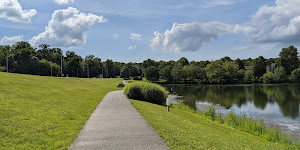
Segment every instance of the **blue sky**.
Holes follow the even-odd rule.
[[[162,0],[129,0],[125,1],[119,0],[39,0],[0,0],[0,44],[12,44],[20,40],[28,41],[35,47],[43,43],[49,44],[53,47],[60,47],[65,51],[74,51],[83,57],[89,54],[93,54],[103,60],[108,59],[125,62],[140,62],[149,58],[156,60],[177,60],[182,57],[197,61],[204,60],[215,60],[227,56],[233,59],[240,58],[255,58],[261,55],[267,58],[278,56],[281,48],[293,45],[299,48],[300,30],[300,17],[299,0]]]

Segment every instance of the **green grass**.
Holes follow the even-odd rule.
[[[273,150],[280,149],[289,149],[283,145],[278,143],[274,143],[267,141],[263,139],[247,133],[238,130],[212,121],[201,116],[186,106],[187,107],[180,105],[176,108],[171,108],[168,113],[166,107],[145,102],[141,101],[131,100],[131,102],[161,137],[167,144],[171,149],[259,149],[257,150],[269,149]]]
[[[47,77],[28,75],[24,75],[0,72],[0,149],[67,149],[76,137],[91,114],[101,100],[109,91],[118,90],[117,86],[123,79],[89,79],[67,78]]]

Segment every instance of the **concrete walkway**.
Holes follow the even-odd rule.
[[[104,149],[111,150],[115,149],[140,150],[154,149],[159,150],[165,150],[169,149],[164,142],[154,130],[147,122],[131,104],[128,98],[123,95],[123,91],[114,91],[107,94],[100,103],[84,126],[77,138],[71,145],[68,150],[77,150]]]

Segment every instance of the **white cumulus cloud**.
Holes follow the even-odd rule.
[[[192,51],[196,51],[205,43],[211,42],[213,40],[217,38],[221,35],[225,33],[232,32],[237,33],[242,31],[241,27],[227,24],[224,24],[219,22],[215,22],[201,23],[194,22],[192,23],[186,23],[182,24],[174,23],[172,28],[170,29],[172,30],[167,30],[163,35],[160,33],[156,31],[154,34],[155,37],[152,39],[150,47],[155,48],[162,45],[162,49],[166,52],[172,51],[177,52]]]
[[[300,10],[299,8],[300,4],[300,0],[277,0],[273,6],[263,6],[259,8],[259,9],[252,18],[250,22],[243,25],[245,27],[253,28],[251,30],[245,33],[250,39],[256,42],[275,42],[296,41],[300,41]]]
[[[132,46],[130,46],[129,45],[128,50],[132,50],[136,48],[136,45]]]
[[[103,16],[99,16],[89,13],[90,14],[81,13],[75,8],[70,7],[67,9],[57,10],[52,14],[52,18],[49,22],[47,27],[46,27],[44,32],[32,38],[29,42],[34,46],[36,46],[42,44],[48,44],[52,46],[63,47],[70,47],[79,45],[85,43],[87,38],[86,32],[93,24],[98,23],[103,23],[107,21]]]
[[[25,23],[29,23],[31,22],[31,18],[35,15],[36,15],[37,11],[34,9],[27,10],[23,10],[22,7],[18,1],[19,0],[0,0],[0,18],[5,18],[11,21]]]
[[[0,40],[0,44],[3,45],[12,45],[16,43],[17,42],[23,41],[24,38],[21,34],[20,36],[8,37],[5,36],[5,37]]]
[[[300,9],[297,7],[300,6],[300,0],[277,0],[273,6],[265,6],[260,7],[258,11],[253,15],[250,21],[244,24],[238,24],[234,25],[217,22],[197,23],[198,22],[180,24],[174,23],[171,30],[167,30],[162,34],[156,31],[150,45],[153,48],[158,47],[162,47],[163,51],[167,52],[171,51],[178,52],[191,51],[195,51],[199,50],[204,43],[208,43],[216,39],[221,35],[227,33],[232,33],[236,34],[240,33],[244,34],[251,40],[255,43],[272,43],[277,42],[281,43],[290,42],[300,42]]]
[[[75,1],[73,0],[54,0],[55,3],[60,4],[64,4],[73,3]]]
[[[135,40],[141,40],[141,35],[137,33],[131,33],[130,35],[130,39]]]

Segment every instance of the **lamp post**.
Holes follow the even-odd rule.
[[[61,78],[63,75],[62,69],[63,71],[62,64],[62,53],[61,55]]]
[[[8,73],[8,56],[7,54],[6,61],[6,70]]]

